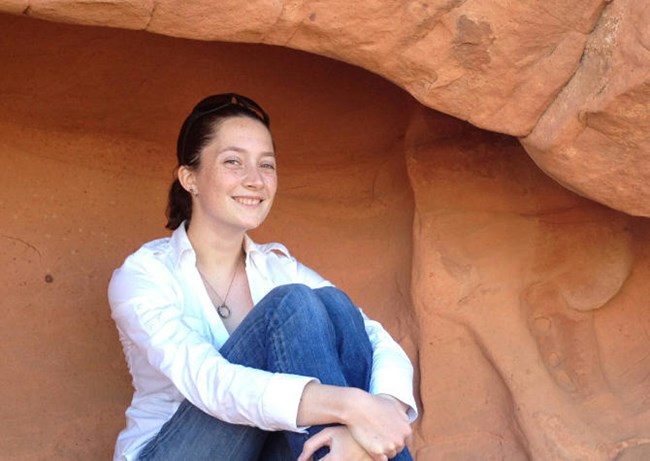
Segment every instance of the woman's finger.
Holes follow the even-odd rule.
[[[299,457],[298,457],[297,461],[310,461],[317,450],[325,446],[328,446],[331,440],[327,429],[325,429],[312,436],[307,440],[303,446],[303,450]]]

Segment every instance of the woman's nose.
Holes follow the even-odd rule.
[[[256,165],[250,165],[246,167],[246,174],[244,179],[245,181],[245,186],[251,188],[261,188],[264,184],[261,172],[259,170]]]

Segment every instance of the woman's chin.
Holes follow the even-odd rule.
[[[246,226],[246,230],[253,230],[259,227],[263,224],[266,219],[268,212],[261,215],[259,215],[250,219],[245,220]]]
[[[264,221],[264,219],[255,219],[257,220],[252,220],[243,222],[241,223],[241,227],[244,232],[251,231],[256,229],[262,225]]]

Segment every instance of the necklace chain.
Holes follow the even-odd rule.
[[[225,319],[229,318],[231,314],[231,309],[227,304],[227,300],[234,281],[238,272],[239,266],[242,258],[239,258],[229,285],[225,296],[222,301],[219,305],[215,304],[213,299],[211,296],[210,298],[220,318]],[[197,270],[205,286],[221,301],[222,299],[216,290],[204,275],[197,265]]]

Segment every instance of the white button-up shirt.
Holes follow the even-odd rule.
[[[196,255],[188,238],[183,223],[170,237],[149,242],[127,258],[122,266],[114,272],[107,293],[135,390],[131,404],[126,413],[127,425],[117,438],[114,460],[134,460],[143,447],[173,415],[182,401],[186,399],[205,412],[226,422],[256,426],[264,430],[302,431],[296,424],[298,407],[304,387],[312,378],[253,369],[228,362],[218,351],[229,335],[209,298],[196,267]],[[246,256],[245,267],[253,302],[257,303],[276,286],[293,283],[301,283],[313,288],[332,286],[329,282],[293,258],[282,244],[274,243],[259,246],[246,236],[244,246]],[[409,406],[409,417],[414,420],[417,414],[412,388],[413,369],[409,359],[401,348],[379,324],[364,315],[366,330],[374,350],[370,392],[392,395]]]

